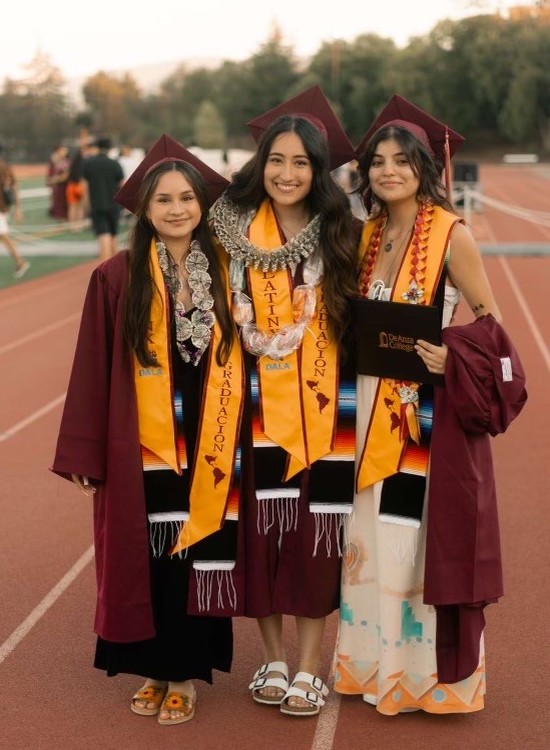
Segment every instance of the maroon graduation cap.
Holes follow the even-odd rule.
[[[308,119],[319,128],[327,140],[330,154],[330,169],[333,170],[354,159],[354,149],[340,122],[320,86],[316,85],[249,121],[247,125],[254,139],[258,141],[262,134],[270,124],[280,116],[285,115],[295,115],[304,117]]]
[[[134,214],[137,206],[140,187],[145,175],[156,165],[166,161],[177,160],[187,162],[197,169],[202,176],[206,184],[206,190],[210,205],[218,198],[228,185],[228,181],[196,156],[168,135],[163,134],[152,146],[145,157],[115,195],[115,200]]]
[[[450,161],[453,155],[464,142],[465,138],[445,124],[436,119],[423,110],[399,95],[394,93],[358,145],[355,152],[358,159],[365,150],[372,136],[382,127],[388,125],[400,126],[412,132],[428,149],[445,168],[448,195],[450,184]]]

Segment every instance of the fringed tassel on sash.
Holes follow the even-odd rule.
[[[296,531],[298,520],[298,506],[299,490],[295,490],[294,492],[281,490],[279,494],[271,495],[266,493],[269,491],[257,492],[256,495],[258,501],[257,520],[257,530],[259,535],[266,535],[273,526],[277,525],[279,532],[279,547],[284,533],[292,530]]]
[[[202,613],[206,613],[212,610],[212,596],[216,596],[217,610],[237,610],[237,592],[233,578],[234,562],[214,561],[209,562],[195,561],[193,565],[197,586],[198,610]]]
[[[161,512],[148,514],[150,543],[155,558],[160,558],[167,550],[172,548],[189,516],[188,512],[173,511],[175,512]]]
[[[404,521],[398,521],[380,516],[380,520],[385,522],[381,523],[378,531],[380,540],[383,547],[389,549],[394,556],[397,562],[401,565],[405,564],[414,566],[418,547],[419,526],[408,524],[409,519],[404,519]]]
[[[282,484],[281,479],[284,475],[288,456],[282,449],[266,441],[259,429],[259,419],[255,418],[254,447],[254,460],[256,481],[257,517],[257,530],[259,535],[268,533],[273,528],[278,529],[278,544],[281,545],[284,534],[298,530],[299,499],[303,484],[308,490],[309,502],[309,512],[314,514],[315,530],[315,540],[311,555],[342,556],[342,532],[345,517],[353,510],[356,390],[354,372],[350,366],[348,372],[342,368],[340,375],[337,420],[333,449],[326,457],[315,462],[309,470],[305,485],[302,473]],[[254,409],[258,407],[255,371],[252,375],[252,395]]]
[[[324,541],[325,547],[326,557],[330,558],[332,553],[333,546],[338,557],[342,557],[342,531],[344,527],[345,518],[349,515],[348,512],[344,513],[338,513],[331,509],[330,512],[314,512],[315,524],[315,543],[312,557],[316,557],[319,545]]]

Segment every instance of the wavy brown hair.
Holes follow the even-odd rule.
[[[179,171],[190,184],[198,200],[201,211],[200,222],[193,232],[193,239],[197,240],[209,263],[209,272],[212,278],[212,293],[214,300],[214,311],[222,332],[222,337],[217,348],[216,357],[218,364],[223,364],[227,361],[233,341],[234,327],[228,306],[224,282],[221,271],[220,264],[208,222],[209,203],[203,178],[193,166],[183,161],[175,160],[160,163],[146,174],[141,184],[136,211],[136,221],[130,236],[129,265],[129,282],[126,296],[124,330],[125,340],[144,366],[157,366],[158,362],[151,354],[147,345],[147,338],[153,295],[161,292],[155,285],[149,261],[151,241],[156,235],[155,231],[146,214],[152,196],[162,175],[171,171]]]
[[[392,139],[398,143],[407,159],[414,174],[419,181],[419,187],[417,193],[417,200],[428,200],[452,212],[455,212],[446,196],[446,191],[441,181],[441,174],[444,166],[439,163],[421,140],[406,128],[399,125],[390,124],[382,127],[374,134],[368,143],[366,149],[358,158],[358,169],[361,179],[357,190],[369,215],[387,211],[387,205],[373,193],[369,179],[369,171],[378,146],[382,142]]]
[[[356,292],[357,239],[353,226],[353,218],[348,197],[331,175],[329,167],[329,154],[327,141],[317,126],[305,117],[294,115],[283,115],[272,122],[262,134],[256,154],[235,174],[226,192],[231,201],[244,210],[259,207],[268,196],[264,186],[264,170],[275,139],[282,134],[294,131],[301,140],[312,167],[313,175],[312,187],[306,201],[311,218],[318,213],[321,217],[320,236],[320,249],[324,265],[323,288],[330,326],[337,341],[342,344],[349,322],[349,300]]]

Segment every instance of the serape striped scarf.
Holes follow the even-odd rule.
[[[324,552],[328,557],[333,553],[341,555],[341,530],[345,516],[351,512],[353,503],[354,482],[356,388],[355,372],[353,367],[340,368],[335,428],[331,452],[310,465],[307,485],[308,489],[309,511],[315,515],[315,542],[312,554],[317,556],[319,545],[324,544]],[[274,526],[278,527],[279,540],[285,532],[296,529],[298,518],[298,501],[302,484],[302,471],[285,480],[288,466],[291,458],[286,451],[267,438],[262,428],[260,395],[257,370],[253,364],[250,374],[253,417],[253,445],[256,495],[258,504],[257,527],[258,534],[266,534]],[[289,414],[286,410],[281,412],[280,419],[296,419],[296,414]]]

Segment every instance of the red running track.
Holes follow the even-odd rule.
[[[508,433],[493,440],[503,540],[506,597],[488,609],[486,636],[488,677],[486,709],[475,715],[438,717],[420,713],[389,718],[380,715],[358,698],[332,695],[318,719],[299,719],[281,716],[277,710],[252,703],[246,687],[262,658],[254,621],[235,620],[235,656],[232,674],[217,676],[212,687],[200,683],[196,719],[178,727],[160,727],[154,719],[133,715],[127,705],[140,680],[127,675],[109,679],[91,667],[95,640],[92,630],[95,590],[89,501],[74,488],[46,470],[52,458],[85,289],[93,262],[0,292],[0,464],[1,470],[0,607],[0,748],[8,750],[97,750],[161,746],[167,750],[187,746],[202,750],[237,749],[346,750],[357,747],[371,750],[493,748],[508,750],[542,750],[548,746],[547,694],[550,682],[548,570],[550,561],[548,493],[550,474],[548,431],[550,358],[547,293],[550,286],[550,258],[486,258],[486,266],[509,332],[518,347],[528,375],[529,403]],[[324,644],[324,674],[328,674],[337,625],[336,614],[330,618]],[[290,669],[296,661],[296,638],[288,621]],[[458,322],[468,318],[462,310]]]

